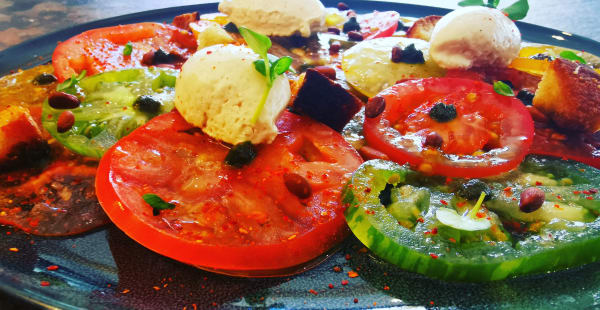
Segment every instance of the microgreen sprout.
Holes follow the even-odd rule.
[[[267,54],[272,44],[270,39],[266,36],[253,31],[244,27],[239,27],[239,32],[242,36],[250,48],[262,58],[255,61],[254,66],[257,71],[263,75],[266,79],[267,88],[263,94],[260,102],[252,117],[251,122],[253,125],[257,121],[263,109],[270,91],[276,78],[289,70],[293,60],[291,57],[287,56],[280,58]]]
[[[526,16],[529,9],[529,5],[527,0],[519,0],[511,5],[501,10],[503,12],[512,20],[521,20]],[[491,8],[496,8],[499,4],[500,0],[487,0],[484,4],[484,0],[463,0],[458,3],[459,6],[483,6]]]

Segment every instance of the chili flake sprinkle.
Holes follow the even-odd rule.
[[[314,295],[318,295],[318,292],[313,289],[310,289],[309,292]]]
[[[44,287],[50,286],[50,282],[46,281],[42,281],[41,280],[40,285]]]
[[[48,266],[46,269],[49,271],[55,271],[59,269],[60,268],[56,265],[50,265],[52,266]]]
[[[353,278],[355,278],[359,276],[358,273],[352,270],[348,272],[348,277]]]
[[[437,259],[439,256],[437,254],[431,253],[430,252],[430,256],[434,259]]]
[[[14,247],[10,248],[9,247],[9,251],[13,252],[17,252],[20,250],[18,248]]]
[[[354,298],[353,302],[356,303],[358,303],[358,298]]]
[[[335,286],[331,283],[327,286],[331,289],[335,288],[333,287]]]
[[[347,280],[342,280],[341,283],[341,285],[345,285],[344,286],[348,284],[350,282]]]
[[[440,200],[440,203],[447,206],[448,204],[445,200],[441,199],[443,200]]]

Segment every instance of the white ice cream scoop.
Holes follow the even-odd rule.
[[[438,21],[432,33],[429,52],[432,59],[440,66],[447,69],[467,69],[472,67],[495,66],[507,66],[512,60],[518,56],[521,40],[521,35],[515,24],[499,10],[478,6],[472,6],[458,9],[446,15]]]

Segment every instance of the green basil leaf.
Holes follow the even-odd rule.
[[[573,61],[577,61],[581,63],[582,64],[586,64],[587,62],[583,58],[579,56],[575,53],[573,51],[565,50],[566,51],[562,51],[559,55],[561,58]]]
[[[528,12],[529,8],[528,1],[526,0],[518,0],[518,1],[514,3],[508,7],[502,10],[505,14],[506,13],[511,20],[519,20],[525,18]]]
[[[484,0],[463,0],[458,3],[459,6],[464,6],[462,7],[469,6],[483,6],[485,5],[483,1]]]
[[[239,27],[239,31],[242,36],[250,48],[264,59],[267,59],[267,53],[271,46],[271,40],[266,36],[253,31],[247,28],[243,27]]]
[[[264,60],[260,59],[253,62],[255,69],[264,76],[266,77],[266,71],[265,64]]]
[[[498,4],[499,4],[499,0],[487,0],[487,5],[485,6],[492,8],[497,8]]]
[[[145,202],[150,205],[153,209],[153,215],[156,215],[155,216],[159,214],[161,210],[173,209],[177,206],[175,204],[169,203],[165,201],[157,195],[155,194],[144,194],[142,197]]]
[[[129,42],[124,46],[123,53],[123,55],[126,56],[130,56],[132,52],[133,48],[132,44],[133,43]]]
[[[495,81],[493,85],[494,91],[499,94],[505,96],[514,96],[514,93],[511,87],[505,83],[501,81]]]

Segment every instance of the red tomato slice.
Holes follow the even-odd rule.
[[[364,119],[364,135],[369,145],[386,154],[393,160],[399,163],[409,163],[421,172],[454,177],[476,178],[498,174],[516,167],[526,155],[533,140],[533,122],[529,113],[520,101],[512,97],[501,96],[494,91],[491,85],[474,80],[450,78],[429,78],[408,81],[392,86],[377,96],[385,98],[385,109],[378,117]],[[457,116],[454,120],[444,123],[434,121],[429,115],[429,110],[438,102],[455,105]],[[425,138],[432,130],[443,138],[443,145],[439,148],[426,145]]]
[[[360,156],[340,135],[324,125],[286,111],[278,122],[280,133],[272,144],[258,146],[258,155],[252,163],[239,170],[228,166],[223,162],[229,148],[194,129],[175,111],[155,118],[121,140],[103,156],[99,167],[96,182],[98,199],[113,222],[134,240],[154,251],[182,262],[213,271],[242,276],[273,276],[299,272],[298,268],[316,259],[344,239],[347,233],[340,197],[342,187],[356,168],[362,163]],[[287,173],[294,173],[303,177],[310,185],[313,194],[302,200],[288,190],[282,176]],[[147,193],[157,194],[166,201],[172,201],[177,205],[174,209],[161,211],[159,216],[153,216],[153,209],[143,201],[142,195]]]
[[[52,62],[54,69],[54,73],[60,81],[70,78],[74,74],[79,74],[82,70],[87,70],[87,75],[91,75],[106,71],[128,68],[142,67],[141,60],[146,53],[160,48],[167,53],[176,53],[187,59],[196,49],[196,42],[194,36],[186,31],[171,25],[150,22],[140,23],[101,28],[86,31],[59,44],[53,53]],[[123,55],[123,48],[129,41],[132,45],[132,52],[130,56]]]
[[[546,155],[566,159],[575,160],[594,167],[600,169],[600,140],[592,135],[572,132],[566,135],[557,132],[551,128],[540,126],[536,124],[535,135],[530,150],[530,154]]]
[[[373,13],[365,14],[361,14],[357,16],[357,20],[361,28],[361,33],[365,40],[377,38],[382,37],[388,37],[394,34],[397,28],[400,17],[399,13],[392,11],[383,11],[385,12],[374,11]]]

